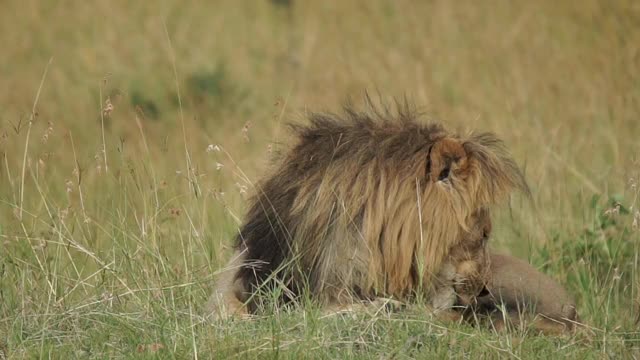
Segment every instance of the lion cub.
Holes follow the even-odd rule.
[[[490,274],[486,289],[486,295],[478,296],[476,304],[471,306],[467,316],[473,318],[476,314],[479,321],[489,321],[496,331],[501,331],[509,327],[531,326],[535,329],[545,334],[559,334],[572,332],[579,321],[574,300],[562,286],[524,261],[514,257],[491,253],[490,258]]]

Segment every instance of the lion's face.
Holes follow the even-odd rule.
[[[427,175],[432,187],[431,196],[428,200],[433,204],[447,204],[443,207],[450,210],[448,215],[441,206],[437,212],[430,212],[438,215],[439,226],[446,223],[449,227],[444,229],[430,230],[434,233],[446,233],[454,227],[460,232],[455,237],[449,240],[456,244],[448,249],[441,276],[448,283],[453,283],[453,287],[459,302],[465,302],[474,298],[482,291],[485,283],[489,260],[486,243],[491,230],[491,222],[489,210],[483,204],[476,201],[478,170],[477,159],[467,152],[459,139],[449,137],[445,137],[434,144],[430,152]]]
[[[451,138],[445,138],[434,144],[431,150],[431,155],[429,159],[429,171],[428,175],[433,182],[440,184],[452,185],[451,180],[464,180],[468,177],[470,162],[468,156],[462,144],[459,140]]]
[[[458,302],[462,305],[468,305],[479,295],[484,291],[489,275],[489,263],[490,259],[488,251],[487,242],[491,232],[491,221],[488,209],[482,208],[474,213],[471,217],[471,225],[468,232],[464,234],[463,238],[460,243],[452,248],[449,254],[449,262],[455,266],[454,289],[458,298]]]

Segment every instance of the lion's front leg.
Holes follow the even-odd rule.
[[[405,308],[406,304],[400,301],[388,298],[378,297],[371,300],[364,300],[358,301],[358,300],[334,302],[324,307],[323,312],[323,317],[326,317],[341,314],[348,314],[355,315],[364,313],[365,314],[373,314],[397,312]]]
[[[234,254],[230,261],[217,277],[215,288],[206,305],[206,316],[215,320],[219,320],[237,317],[246,319],[249,315],[247,308],[242,299],[247,290],[242,279],[238,278],[236,275],[245,259],[245,255],[239,251]]]
[[[323,317],[339,315],[345,315],[355,316],[359,314],[366,314],[373,315],[394,313],[405,310],[408,310],[415,314],[418,310],[422,314],[445,323],[459,323],[463,318],[462,313],[452,308],[448,308],[436,309],[431,306],[421,307],[396,300],[382,297],[378,297],[372,300],[367,300],[354,302],[336,303],[325,307],[323,313]]]

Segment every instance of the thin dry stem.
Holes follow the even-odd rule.
[[[108,173],[107,155],[106,150],[106,144],[104,126],[104,112],[102,108],[103,98],[102,87],[102,83],[99,88],[100,105],[101,127],[102,143],[103,147],[102,152],[103,150],[104,165],[105,169],[105,173]]]
[[[175,54],[171,40],[165,21],[163,19],[163,26],[170,52],[170,55],[174,78],[178,102],[179,108],[183,139],[188,178],[190,186],[196,195],[196,196],[200,194],[200,188],[196,178],[192,173],[192,162],[190,154],[188,150],[183,107],[176,62]]]
[[[39,85],[33,105],[29,120],[24,150],[23,160],[22,165],[21,182],[20,195],[19,220],[22,221],[23,210],[24,204],[24,184],[26,167],[28,150],[31,131],[33,122],[35,118],[36,112],[36,107],[38,103],[45,79],[48,72],[49,67],[53,60],[52,56],[46,66]]]

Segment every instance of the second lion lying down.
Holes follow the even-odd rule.
[[[486,287],[488,292],[476,298],[466,310],[465,315],[468,320],[475,321],[500,331],[510,328],[520,328],[529,327],[546,334],[559,334],[572,332],[580,322],[576,309],[575,300],[559,284],[524,261],[510,256],[492,253],[490,257],[490,269]]]
[[[413,113],[404,107],[397,112],[379,111],[359,112],[347,107],[343,116],[331,114],[311,114],[309,126],[293,126],[296,142],[283,155],[270,174],[257,185],[246,216],[235,242],[235,255],[220,275],[207,309],[216,318],[256,313],[276,294],[278,303],[297,302],[305,293],[322,307],[333,308],[362,304],[384,297],[408,302],[421,295],[437,310],[450,308],[458,301],[469,301],[480,293],[486,281],[488,266],[487,240],[491,229],[490,206],[502,201],[514,190],[529,191],[523,176],[499,139],[488,133],[461,135],[450,133],[438,124],[421,124]]]

